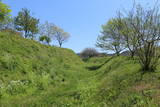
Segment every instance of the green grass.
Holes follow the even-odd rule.
[[[71,50],[62,48],[54,47],[43,45],[35,41],[27,39],[8,33],[2,33],[1,31],[0,36],[0,106],[5,107],[41,107],[51,107],[49,106],[58,107],[160,107],[160,71],[159,73],[160,66],[157,67],[157,71],[152,73],[146,73],[142,75],[140,66],[137,60],[134,60],[128,57],[110,57],[92,58],[84,62]]]

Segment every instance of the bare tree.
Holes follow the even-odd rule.
[[[69,33],[65,32],[64,31],[64,30],[56,26],[53,27],[54,31],[54,37],[58,42],[59,46],[62,47],[62,44],[66,42],[69,38],[70,37]]]
[[[129,24],[130,19],[128,18],[122,17],[124,16],[120,13],[119,13],[117,18],[119,31],[123,37],[121,38],[123,38],[125,42],[125,46],[129,51],[132,58],[134,58],[136,52],[137,44],[138,40],[136,35],[134,34],[134,30],[132,28],[130,22]]]
[[[138,5],[135,5],[133,9],[126,14],[126,16],[129,20],[128,21],[129,25],[126,26],[127,29],[132,29],[133,33],[137,40],[136,47],[136,51],[139,58],[140,63],[142,67],[143,71],[154,71],[156,68],[157,64],[160,54],[157,52],[160,40],[160,15],[158,6],[155,6],[152,8],[147,9],[142,7],[139,3]]]
[[[93,57],[98,56],[99,53],[98,53],[96,49],[92,48],[86,48],[80,53],[80,57],[85,58],[83,59],[88,58],[89,58]]]
[[[54,37],[54,26],[56,26],[52,23],[50,23],[46,21],[44,24],[40,25],[39,30],[40,37],[39,38],[40,41],[46,41],[48,45],[49,45],[49,44],[52,40]]]

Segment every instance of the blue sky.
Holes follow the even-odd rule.
[[[129,9],[132,7],[133,1],[134,0],[1,0],[10,6],[12,10],[12,14],[13,16],[17,15],[18,11],[25,7],[26,8],[30,9],[33,14],[36,18],[39,18],[41,23],[43,23],[47,21],[51,22],[64,29],[65,31],[70,33],[71,37],[68,42],[63,45],[63,47],[72,49],[76,52],[81,52],[84,48],[89,47],[95,47],[96,40],[99,33],[101,29],[101,25],[106,23],[107,21],[108,20],[116,15],[116,11],[125,9]],[[147,3],[152,4],[157,0],[136,0],[136,1],[146,5]]]

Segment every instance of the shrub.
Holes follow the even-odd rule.
[[[98,53],[96,49],[92,48],[88,48],[84,49],[80,54],[80,57],[84,59],[85,59],[98,56]]]

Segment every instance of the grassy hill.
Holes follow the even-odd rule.
[[[43,45],[39,43],[32,40],[22,38],[22,37],[8,33],[0,33],[0,106],[5,107],[17,107],[21,106],[26,107],[51,107],[49,106],[58,107],[160,107],[160,71],[159,73],[160,66],[158,66],[157,71],[153,73],[146,73],[142,75],[138,61],[125,56],[115,57],[110,57],[92,58],[84,62],[71,50]]]
[[[83,63],[81,59],[71,50],[67,49],[63,49],[55,47],[46,46],[34,41],[25,39],[16,35],[14,35],[7,33],[0,33],[0,95],[1,101],[0,99],[0,104],[11,104],[13,103],[18,104],[22,103],[23,104],[30,104],[32,101],[34,104],[34,100],[38,100],[37,98],[33,98],[39,96],[41,92],[49,92],[52,90],[58,90],[62,88],[60,88],[56,86],[61,86],[66,88],[74,87],[80,76],[80,73],[84,71],[83,67]],[[70,86],[67,85],[70,84]]]
[[[156,72],[152,73],[146,73],[142,75],[141,69],[139,64],[137,60],[133,60],[128,57],[120,56],[122,57],[112,57],[107,59],[103,58],[93,58],[89,60],[90,64],[95,67],[95,71],[93,72],[97,72],[98,77],[97,78],[97,82],[101,83],[97,86],[97,91],[95,96],[95,100],[96,99],[94,103],[101,107],[106,107],[104,106],[111,107],[159,107],[160,105],[160,89],[159,85],[160,81],[160,78],[159,65]],[[98,64],[96,66],[95,62],[96,63]]]

